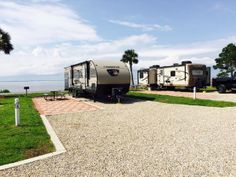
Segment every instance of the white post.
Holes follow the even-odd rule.
[[[196,87],[194,87],[193,90],[193,98],[195,101],[196,97]]]
[[[19,98],[15,98],[15,124],[17,127],[20,123],[20,110],[19,112],[20,107]]]

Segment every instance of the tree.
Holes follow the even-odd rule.
[[[130,50],[126,50],[123,55],[121,61],[125,63],[128,63],[130,68],[131,76],[132,86],[134,85],[133,72],[133,67],[132,69],[133,64],[137,64],[138,62],[138,54],[134,52],[136,51],[133,49],[128,49]]]
[[[225,71],[224,70],[220,70],[220,71],[217,75],[218,78],[229,77],[229,74]]]
[[[0,27],[0,51],[2,51],[6,54],[11,54],[9,53],[13,50],[13,46],[10,41],[11,39],[10,35],[6,32],[4,32]]]
[[[234,71],[236,68],[236,45],[232,43],[229,44],[223,48],[221,53],[220,53],[218,58],[215,59],[216,65],[213,66],[214,69],[220,69],[220,73],[217,75],[222,76],[230,74],[232,78]]]

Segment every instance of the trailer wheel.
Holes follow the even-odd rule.
[[[150,90],[152,91],[157,89],[158,88],[153,85],[150,85]]]
[[[217,88],[218,92],[221,93],[225,93],[226,91],[226,86],[224,84],[220,84]]]

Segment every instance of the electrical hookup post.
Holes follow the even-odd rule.
[[[20,105],[19,98],[15,98],[15,124],[16,126],[20,125]]]
[[[196,97],[196,87],[194,87],[193,90],[193,98],[195,101]]]

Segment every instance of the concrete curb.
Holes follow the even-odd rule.
[[[56,151],[54,152],[39,156],[24,160],[8,164],[0,166],[0,170],[4,170],[6,169],[15,167],[26,164],[36,161],[44,159],[57,155],[61,154],[65,152],[66,152],[66,150],[61,142],[57,136],[51,125],[47,119],[45,115],[40,115],[42,119],[47,131],[50,136],[51,140],[53,143],[55,147]]]

